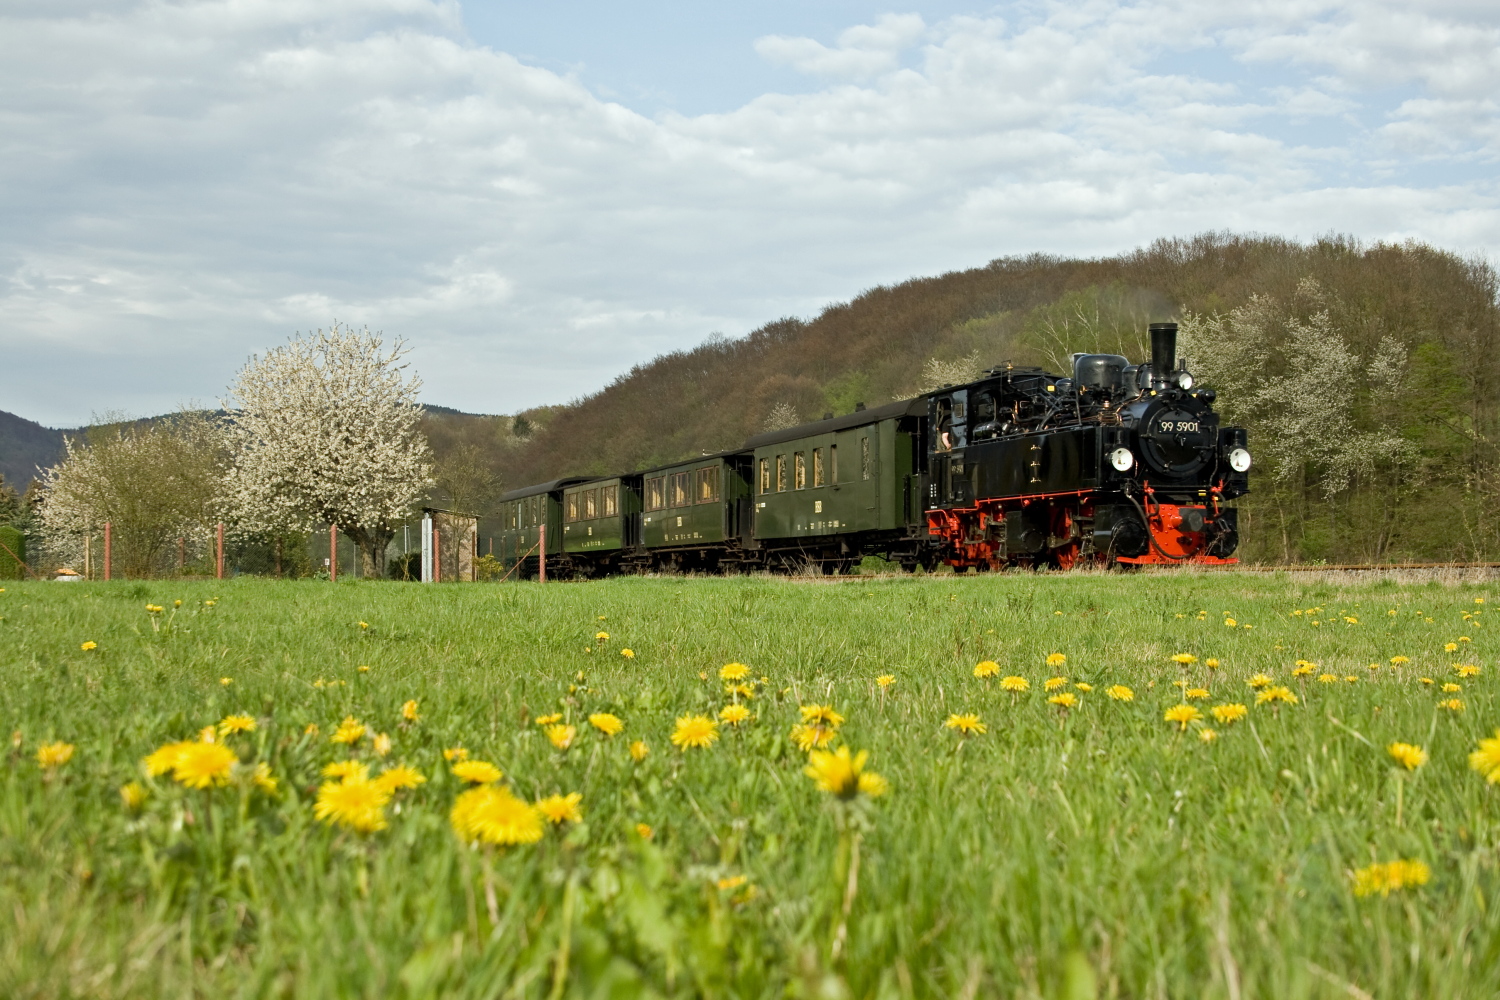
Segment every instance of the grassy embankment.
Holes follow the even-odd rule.
[[[637,994],[924,996],[964,995],[1285,997],[1491,995],[1500,985],[1496,900],[1499,790],[1469,768],[1467,756],[1500,722],[1494,653],[1478,598],[1496,598],[1488,585],[1314,582],[1277,576],[1002,576],[801,583],[772,580],[620,580],[582,585],[424,588],[391,584],[11,584],[0,596],[0,724],[9,738],[0,793],[0,996],[565,996]],[[551,827],[535,845],[464,849],[448,823],[459,785],[441,751],[458,745],[497,765],[519,797],[581,792],[583,821]],[[842,808],[815,787],[787,733],[807,704],[830,704],[845,717],[835,744],[867,750],[889,793]],[[405,761],[429,780],[393,796],[383,830],[364,836],[314,819],[321,768],[351,755],[373,769]],[[219,737],[248,764],[268,763],[277,792],[258,790],[243,766],[225,787],[196,790],[142,774],[142,757],[237,712],[255,717],[254,732]],[[677,716],[718,712],[728,701],[718,669],[736,660],[760,679],[748,719],[706,749],[677,750],[668,740]],[[1352,871],[1398,858],[1429,864],[1431,882],[1382,896],[1355,896]],[[1183,695],[1174,679],[1210,690],[1185,732],[1162,717]],[[1298,704],[1258,705],[1247,680],[1262,671],[1290,689]],[[579,731],[560,753],[533,719],[557,711]],[[1408,773],[1385,750],[1393,740],[1422,745],[1431,761]],[[46,771],[35,755],[50,740],[75,744],[70,761]],[[1080,703],[1069,711],[1048,703],[1047,678],[1065,677]],[[329,739],[349,714],[369,726],[352,750]],[[943,720],[977,712],[989,731],[961,739]],[[606,738],[585,720],[598,711],[618,715],[625,731]],[[1209,715],[1218,703],[1248,704],[1247,718],[1223,726]],[[149,792],[133,811],[118,790],[133,780]],[[1030,681],[1024,695],[1001,689],[1010,674]],[[1001,677],[975,678],[982,660],[998,661]],[[651,752],[637,764],[626,748],[640,738]],[[1131,702],[1106,696],[1116,683],[1134,689]],[[1319,664],[1311,676],[1293,676],[1298,658]],[[419,721],[401,718],[407,700],[419,701]]]

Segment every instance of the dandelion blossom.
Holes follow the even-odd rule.
[[[1093,691],[1093,686],[1085,682],[1077,682],[1074,686],[1079,691],[1087,693]]]
[[[1053,695],[1047,699],[1048,703],[1065,710],[1075,708],[1079,702],[1079,700],[1076,695],[1071,692],[1065,692]]]
[[[1311,675],[1316,670],[1317,664],[1305,661],[1298,661],[1297,665],[1292,672],[1294,677],[1303,677]]]
[[[470,754],[468,750],[460,745],[455,747],[447,748],[443,750],[443,756],[445,760],[450,762],[467,760]]]
[[[555,724],[545,727],[544,731],[550,742],[559,750],[567,750],[571,745],[576,735],[576,729],[573,725]]]
[[[368,774],[368,767],[356,761],[345,760],[331,763],[325,766],[321,771],[322,777],[338,780],[347,780],[351,778],[365,778]]]
[[[669,740],[684,752],[690,747],[704,749],[708,748],[719,738],[718,723],[705,715],[688,715],[677,718],[674,729]]]
[[[1455,693],[1461,691],[1463,687],[1456,683],[1448,682],[1441,685],[1441,690],[1445,693]]]
[[[1164,714],[1164,721],[1179,724],[1181,730],[1185,730],[1190,723],[1200,721],[1203,717],[1201,712],[1195,707],[1189,704],[1183,703],[1168,708]]]
[[[1052,692],[1067,686],[1068,682],[1067,678],[1061,677],[1052,677],[1044,682],[1044,690],[1047,692]]]
[[[800,750],[806,752],[825,746],[833,741],[837,736],[837,731],[831,727],[797,724],[792,727],[790,737]]]
[[[620,652],[621,656],[628,659],[635,659],[635,654],[633,650],[629,648],[623,648]]]
[[[1471,768],[1485,777],[1488,783],[1500,783],[1500,729],[1496,729],[1494,738],[1480,739],[1477,750],[1470,753],[1468,759]]]
[[[819,726],[827,726],[836,728],[844,722],[844,717],[833,709],[831,705],[809,705],[800,707],[801,718],[805,724]]]
[[[536,808],[518,798],[505,785],[486,785],[469,790],[459,795],[450,813],[450,823],[461,840],[467,843],[484,843],[502,845],[530,844],[540,840],[543,832],[543,816]]]
[[[147,797],[147,789],[138,782],[133,781],[124,785],[118,790],[123,806],[130,811],[138,810],[144,803]]]
[[[1269,686],[1273,683],[1273,679],[1269,675],[1262,673],[1257,673],[1250,678],[1247,682],[1250,687],[1257,690]]]
[[[1391,657],[1389,661],[1392,666],[1398,666],[1406,664],[1410,662],[1409,658],[1403,655],[1397,655]]]
[[[582,797],[581,793],[575,792],[567,795],[555,794],[546,797],[536,802],[536,808],[551,824],[558,825],[564,822],[578,823],[583,819],[580,807]]]
[[[149,776],[156,777],[171,771],[176,765],[178,757],[183,749],[191,745],[188,741],[180,741],[164,745],[145,757],[142,762]]]
[[[610,634],[603,630],[596,632],[595,639],[597,641],[606,641],[610,639]]]
[[[337,728],[336,732],[329,738],[331,742],[340,744],[351,745],[359,741],[366,734],[366,727],[352,716],[346,716]]]
[[[1211,695],[1208,689],[1198,687],[1187,689],[1184,693],[1185,700],[1201,700],[1206,699]]]
[[[973,675],[978,678],[990,678],[998,675],[1000,669],[998,664],[993,661],[986,660],[979,663],[973,668]]]
[[[654,831],[652,827],[644,823],[637,823],[635,827],[636,834],[644,840],[651,840],[654,836]]]
[[[392,796],[392,790],[377,782],[361,776],[320,785],[314,810],[315,817],[330,825],[336,824],[363,833],[370,833],[386,828],[384,808]]]
[[[59,767],[69,762],[75,752],[75,745],[59,741],[40,745],[36,753],[36,759],[39,766],[45,770]]]
[[[231,771],[238,759],[235,752],[222,744],[196,741],[183,744],[177,753],[173,766],[173,775],[176,780],[187,787],[201,789],[216,785],[221,786],[228,783]]]
[[[736,682],[744,680],[749,675],[750,671],[747,665],[736,662],[724,665],[720,668],[719,675],[722,680]]]
[[[1113,700],[1120,701],[1133,701],[1134,697],[1134,693],[1132,689],[1123,685],[1118,684],[1110,686],[1105,693]]]
[[[1199,730],[1198,734],[1200,741],[1207,743],[1211,743],[1218,738],[1218,733],[1214,730],[1206,727]]]
[[[648,755],[650,751],[648,746],[643,740],[636,740],[630,744],[629,751],[632,758],[638,763],[644,760]]]
[[[461,780],[475,784],[490,784],[500,781],[503,775],[499,768],[490,762],[479,760],[465,760],[453,765],[452,773]]]
[[[978,714],[961,714],[955,713],[950,715],[944,724],[946,728],[954,729],[966,737],[972,734],[983,734],[987,732],[987,727],[982,723]]]
[[[1461,664],[1455,666],[1455,670],[1461,678],[1470,678],[1481,674],[1481,668],[1475,665],[1469,664]]]
[[[1437,707],[1455,713],[1464,711],[1466,705],[1461,699],[1453,698],[1439,702]]]
[[[254,718],[245,714],[237,714],[225,717],[219,724],[219,733],[226,736],[231,734],[255,731],[257,724]]]
[[[1011,675],[1002,679],[1001,684],[1002,689],[1014,693],[1023,693],[1030,690],[1029,680],[1019,676]]]
[[[1047,667],[1055,667],[1060,666],[1066,663],[1066,655],[1064,654],[1055,652],[1048,655],[1045,660]]]
[[[257,762],[251,774],[251,781],[259,789],[268,794],[274,795],[278,788],[278,781],[272,774],[269,764],[265,762]]]
[[[719,714],[720,721],[731,725],[735,725],[749,718],[751,713],[744,705],[733,704],[724,707]]]
[[[1413,771],[1425,764],[1429,758],[1427,752],[1418,746],[1401,742],[1393,742],[1387,748],[1389,755],[1400,765],[1404,767],[1409,771]]]
[[[624,730],[623,722],[617,717],[610,713],[595,713],[588,716],[588,723],[606,736],[613,736]]]
[[[98,648],[97,642],[93,641],[85,641],[81,643],[80,647],[82,651],[91,651]]]
[[[885,689],[895,683],[896,679],[894,675],[886,674],[876,678],[876,682],[880,688]]]
[[[1180,665],[1190,665],[1198,662],[1198,657],[1192,654],[1180,653],[1172,656],[1170,659],[1174,662]]]
[[[1317,679],[1320,683],[1327,684],[1337,683],[1339,676],[1329,673],[1320,674]]]
[[[378,783],[393,792],[398,790],[415,788],[428,780],[415,768],[403,765],[386,768],[375,780]]]
[[[1289,688],[1282,686],[1274,686],[1258,690],[1255,701],[1257,705],[1271,703],[1273,707],[1279,703],[1292,704],[1298,704],[1298,697]]]
[[[1205,666],[1211,669],[1217,669],[1220,665],[1220,661],[1214,658],[1209,658],[1204,661]]]
[[[420,717],[418,701],[414,699],[406,701],[402,707],[402,716],[405,721],[412,722],[418,721]]]
[[[1210,711],[1216,721],[1223,725],[1227,725],[1244,718],[1248,713],[1247,707],[1243,704],[1235,703],[1227,703],[1213,706]]]
[[[563,717],[562,713],[553,713],[537,717],[534,721],[537,725],[544,727],[558,723],[562,721]]]
[[[844,800],[851,800],[862,793],[871,797],[877,797],[888,791],[888,782],[877,774],[862,770],[869,754],[866,749],[852,755],[848,747],[841,747],[832,752],[813,750],[804,773],[814,781],[819,789]]]
[[[1353,872],[1353,893],[1360,898],[1377,894],[1386,898],[1391,892],[1427,884],[1430,879],[1430,868],[1419,860],[1397,860],[1383,864],[1374,864]]]

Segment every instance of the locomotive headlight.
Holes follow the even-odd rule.
[[[1238,473],[1243,473],[1249,470],[1252,464],[1252,457],[1248,450],[1242,447],[1235,447],[1229,451],[1227,459],[1231,469]]]
[[[1195,383],[1193,376],[1188,371],[1182,371],[1177,376],[1177,382],[1180,388],[1185,391],[1191,389]]]
[[[1133,467],[1135,459],[1131,451],[1123,446],[1111,451],[1108,457],[1110,463],[1114,469],[1120,472],[1127,472]]]

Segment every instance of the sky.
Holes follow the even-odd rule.
[[[782,316],[810,317],[869,288],[1035,251],[1096,257],[1207,230],[1422,241],[1500,261],[1500,5],[1474,0],[1247,0],[1234,4],[1166,0],[997,3],[746,0],[735,5],[580,0],[6,0],[0,21],[0,407],[52,426],[76,426],[101,413],[145,415],[218,402],[249,357],[337,320],[407,341],[425,402],[498,414],[585,396],[655,355],[745,333]]]

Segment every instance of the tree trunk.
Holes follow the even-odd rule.
[[[384,563],[384,554],[395,534],[394,529],[386,526],[371,527],[339,525],[339,530],[348,536],[360,552],[362,575],[367,579],[383,579],[386,575]]]

